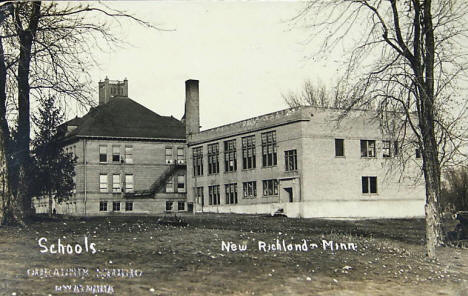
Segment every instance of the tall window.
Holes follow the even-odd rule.
[[[120,211],[120,202],[115,202],[114,200],[113,205],[113,211]]]
[[[231,184],[226,184],[225,186],[226,204],[237,204],[238,200],[237,195],[237,184],[235,183]]]
[[[166,147],[165,150],[166,163],[173,163],[173,151],[172,147]]]
[[[276,166],[277,164],[277,155],[276,138],[276,134],[275,130],[270,132],[263,133],[261,134],[262,146],[262,163],[264,167],[271,166]]]
[[[212,186],[208,186],[209,198],[209,205],[219,205],[220,203],[220,189],[219,191],[220,186],[218,185],[214,185]]]
[[[362,177],[362,193],[365,194],[373,194],[377,193],[377,177],[373,176],[366,176]]]
[[[185,156],[184,149],[183,147],[178,147],[177,150],[177,159],[180,160],[185,160]]]
[[[115,162],[120,163],[120,146],[112,146],[112,162]]]
[[[166,201],[166,211],[172,211],[173,202],[171,201]]]
[[[399,145],[398,141],[394,141],[394,154],[396,157],[399,153]]]
[[[219,173],[219,144],[217,143],[213,143],[215,144],[210,144],[207,146],[208,150],[208,174],[215,174]]]
[[[107,146],[103,145],[100,145],[99,148],[99,162],[104,163],[108,162],[107,161]]]
[[[107,211],[107,201],[100,201],[99,210],[102,211]]]
[[[132,164],[133,162],[133,147],[131,146],[125,146],[125,163]]]
[[[382,144],[382,153],[384,158],[388,158],[391,157],[391,142],[389,141],[383,141]]]
[[[204,206],[204,192],[203,187],[195,187],[194,190],[195,195],[197,204]]]
[[[203,152],[202,147],[196,147],[195,149],[194,147],[192,151],[193,155],[193,162],[194,176],[199,176],[203,175]]]
[[[244,182],[243,185],[243,194],[244,198],[255,198],[257,195],[257,190],[256,181],[252,181],[250,182]]]
[[[361,145],[361,157],[376,157],[376,153],[375,140],[362,140],[360,141]]]
[[[166,184],[166,190],[164,190],[168,193],[170,193],[174,192],[174,190],[173,177],[171,176],[167,179]]]
[[[107,174],[100,174],[99,179],[99,184],[100,191],[101,193],[105,193],[108,192],[108,178]]]
[[[126,174],[125,177],[125,192],[129,192],[130,193],[134,191],[134,178],[133,174]]]
[[[293,171],[297,170],[297,151],[295,150],[287,150],[289,151],[285,151],[285,167],[286,171]]]
[[[278,195],[278,181],[274,179],[270,180],[263,180],[263,195],[266,196],[274,195]]]
[[[253,134],[252,136],[244,137],[242,139],[242,153],[243,165],[243,169],[249,169],[256,168],[256,164],[255,143],[255,137]]]
[[[344,157],[344,139],[335,139],[335,156],[338,157]]]
[[[127,202],[129,201],[125,202],[125,211],[133,211],[133,202]]]
[[[225,171],[228,172],[236,171],[237,170],[236,149],[236,141],[234,138],[233,140],[225,141],[224,144],[224,153]]]
[[[177,192],[186,192],[185,185],[185,177],[184,175],[180,175],[178,176],[177,177]]]
[[[121,191],[120,179],[120,175],[118,174],[113,174],[112,181],[113,179],[112,192],[115,193],[120,193]]]

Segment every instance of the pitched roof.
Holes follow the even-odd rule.
[[[108,103],[100,105],[92,109],[85,115],[81,118],[75,118],[63,124],[69,126],[78,126],[66,135],[67,138],[74,137],[107,137],[130,138],[161,139],[185,139],[185,127],[183,123],[171,116],[162,116],[137,103],[131,99],[124,97],[114,97]]]

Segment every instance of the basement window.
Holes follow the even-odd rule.
[[[100,201],[99,211],[107,211],[107,201]]]
[[[125,205],[125,210],[128,211],[133,211],[133,202],[126,202]]]

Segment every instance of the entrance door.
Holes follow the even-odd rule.
[[[293,188],[291,187],[284,187],[286,188],[282,188],[287,192],[288,200],[291,204],[293,201]]]

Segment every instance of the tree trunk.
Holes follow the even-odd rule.
[[[31,14],[29,20],[28,27],[24,29],[22,26],[21,20],[18,14],[19,6],[15,20],[20,43],[19,50],[18,72],[17,76],[18,92],[18,149],[17,153],[18,157],[19,165],[18,179],[14,209],[19,220],[24,223],[32,213],[30,190],[29,186],[30,182],[29,178],[30,146],[30,86],[29,81],[30,71],[31,53],[33,41],[35,37],[40,17],[40,8],[41,2],[33,2]],[[16,5],[22,5],[22,3]]]

